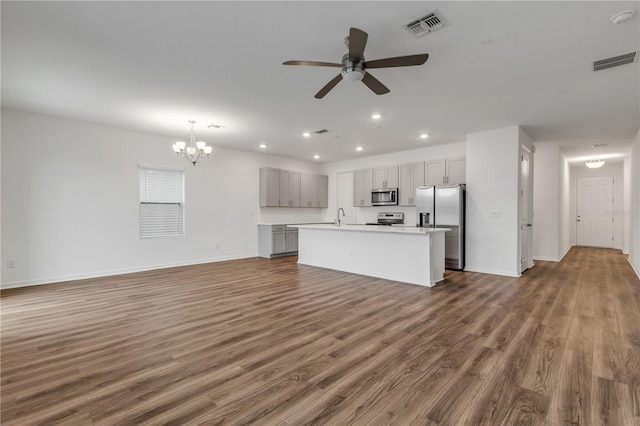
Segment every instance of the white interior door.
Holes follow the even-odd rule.
[[[530,254],[529,250],[532,231],[532,223],[530,215],[530,164],[529,152],[526,148],[522,147],[521,161],[520,198],[520,273],[529,268],[531,263],[529,258]]]
[[[613,223],[613,176],[599,176],[597,177],[581,177],[576,179],[576,243],[580,246],[588,246],[609,248],[613,247],[614,230]]]
[[[356,223],[356,210],[353,205],[354,195],[354,180],[353,172],[337,173],[337,198],[336,219],[338,214],[337,212],[338,208],[343,208],[345,213],[344,217],[340,216],[340,221],[343,223]]]

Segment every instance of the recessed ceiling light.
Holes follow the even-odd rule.
[[[316,154],[315,156],[314,154],[314,159],[319,159],[320,157],[320,156]]]
[[[376,120],[381,118],[381,114],[375,113],[377,114],[374,114],[370,117],[375,120]]]
[[[310,137],[311,134],[308,132],[304,132],[303,135],[305,137]]]
[[[363,149],[363,147],[361,146],[359,146],[357,147],[356,148],[357,151],[362,151]]]
[[[268,147],[267,146],[267,145],[263,143],[258,146],[263,149]]]
[[[424,139],[428,138],[428,134],[424,133],[420,135],[421,140],[422,139]]]

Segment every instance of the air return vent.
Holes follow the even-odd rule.
[[[322,130],[315,131],[314,133],[317,134],[321,134],[329,132],[330,131],[326,129],[322,129]]]
[[[404,24],[405,29],[411,33],[416,37],[420,37],[428,33],[444,27],[447,23],[441,13],[436,8],[426,13],[414,18]]]
[[[593,63],[593,71],[598,71],[627,64],[633,63],[637,55],[637,51],[613,57],[595,61]]]

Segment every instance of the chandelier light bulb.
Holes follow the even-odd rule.
[[[589,160],[584,164],[589,168],[592,169],[600,168],[605,164],[604,160],[597,158],[593,158]]]

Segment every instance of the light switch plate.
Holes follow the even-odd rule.
[[[501,211],[499,210],[491,210],[490,213],[490,217],[493,218],[500,218],[501,216]]]

